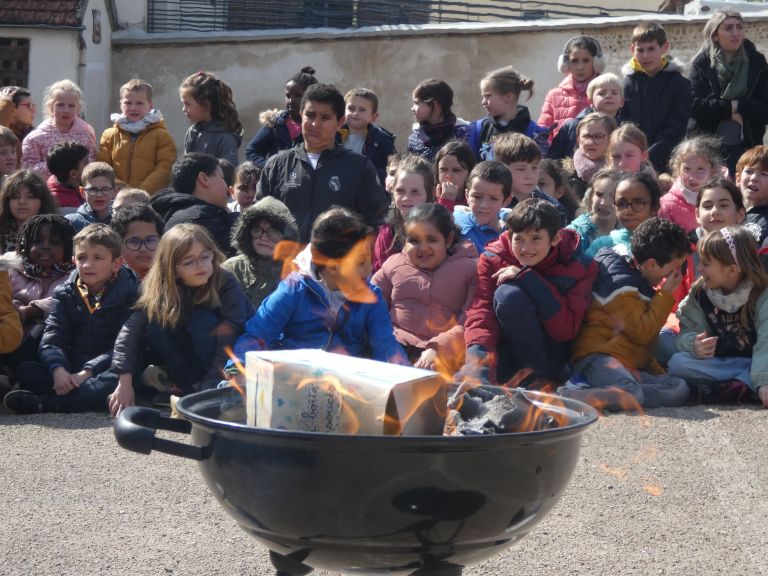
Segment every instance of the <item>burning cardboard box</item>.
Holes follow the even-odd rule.
[[[325,352],[320,350],[250,351],[246,355],[246,393],[247,425],[258,427],[302,431],[356,434],[393,435],[442,435],[447,409],[446,385],[438,373],[425,370]]]

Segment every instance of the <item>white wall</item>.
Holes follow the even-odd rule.
[[[86,120],[93,126],[98,139],[102,131],[112,124],[109,119],[110,113],[118,111],[118,106],[112,95],[111,51],[112,35],[109,19],[104,0],[91,0],[88,4],[83,24],[86,28],[83,33],[86,46],[83,59],[83,67],[80,79],[85,96],[87,112]],[[94,15],[93,10],[100,11],[101,30],[101,43],[95,44],[93,37]]]
[[[30,41],[30,58],[29,89],[38,105],[38,113],[35,122],[41,122],[44,118],[44,112],[42,108],[42,98],[45,87],[58,80],[68,78],[78,82],[79,52],[77,48],[77,32],[73,31],[22,29],[0,28],[0,34],[4,37],[25,38]]]
[[[142,28],[146,30],[147,0],[115,0],[116,7],[119,26],[122,28]]]

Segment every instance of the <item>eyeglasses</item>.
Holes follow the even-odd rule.
[[[98,188],[89,186],[84,188],[85,191],[88,196],[92,196],[96,197],[101,196],[106,196],[110,195],[113,191],[114,187],[106,187]]]
[[[160,238],[155,235],[142,239],[138,237],[131,237],[124,240],[124,245],[128,250],[135,251],[139,251],[144,247],[148,250],[154,250],[158,247]]]
[[[250,230],[250,235],[252,240],[257,240],[262,238],[265,234],[270,241],[277,242],[282,240],[283,236],[282,232],[272,227],[264,228],[260,227],[256,227]]]
[[[650,200],[641,200],[637,199],[629,201],[622,199],[617,199],[614,204],[617,210],[623,211],[630,207],[634,212],[641,212],[650,204]]]
[[[209,264],[213,261],[214,257],[214,251],[205,251],[198,257],[188,257],[182,260],[178,265],[184,268],[189,269],[195,268],[202,264],[203,265]]]
[[[33,102],[24,102],[26,103],[21,103],[17,105],[17,109],[19,107],[26,107],[31,110],[32,109],[36,109],[36,104]]]
[[[588,142],[598,143],[603,141],[608,136],[605,133],[595,134],[584,133],[579,135],[579,139]]]

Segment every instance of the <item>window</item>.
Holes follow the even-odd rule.
[[[28,87],[29,77],[29,40],[18,38],[0,38],[0,86],[6,86],[11,85]]]

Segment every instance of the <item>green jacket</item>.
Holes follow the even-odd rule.
[[[283,263],[269,259],[259,258],[252,260],[244,255],[237,255],[225,261],[222,265],[225,269],[233,273],[244,291],[249,301],[253,304],[254,308],[258,309],[264,299],[275,290],[279,282]]]
[[[758,299],[756,303],[756,314],[755,325],[757,333],[757,340],[754,344],[750,374],[752,387],[756,390],[762,386],[768,385],[768,289]],[[677,315],[680,321],[680,332],[677,342],[678,350],[694,355],[694,341],[697,334],[710,331],[704,312],[695,298],[690,294],[683,300],[678,308]]]

